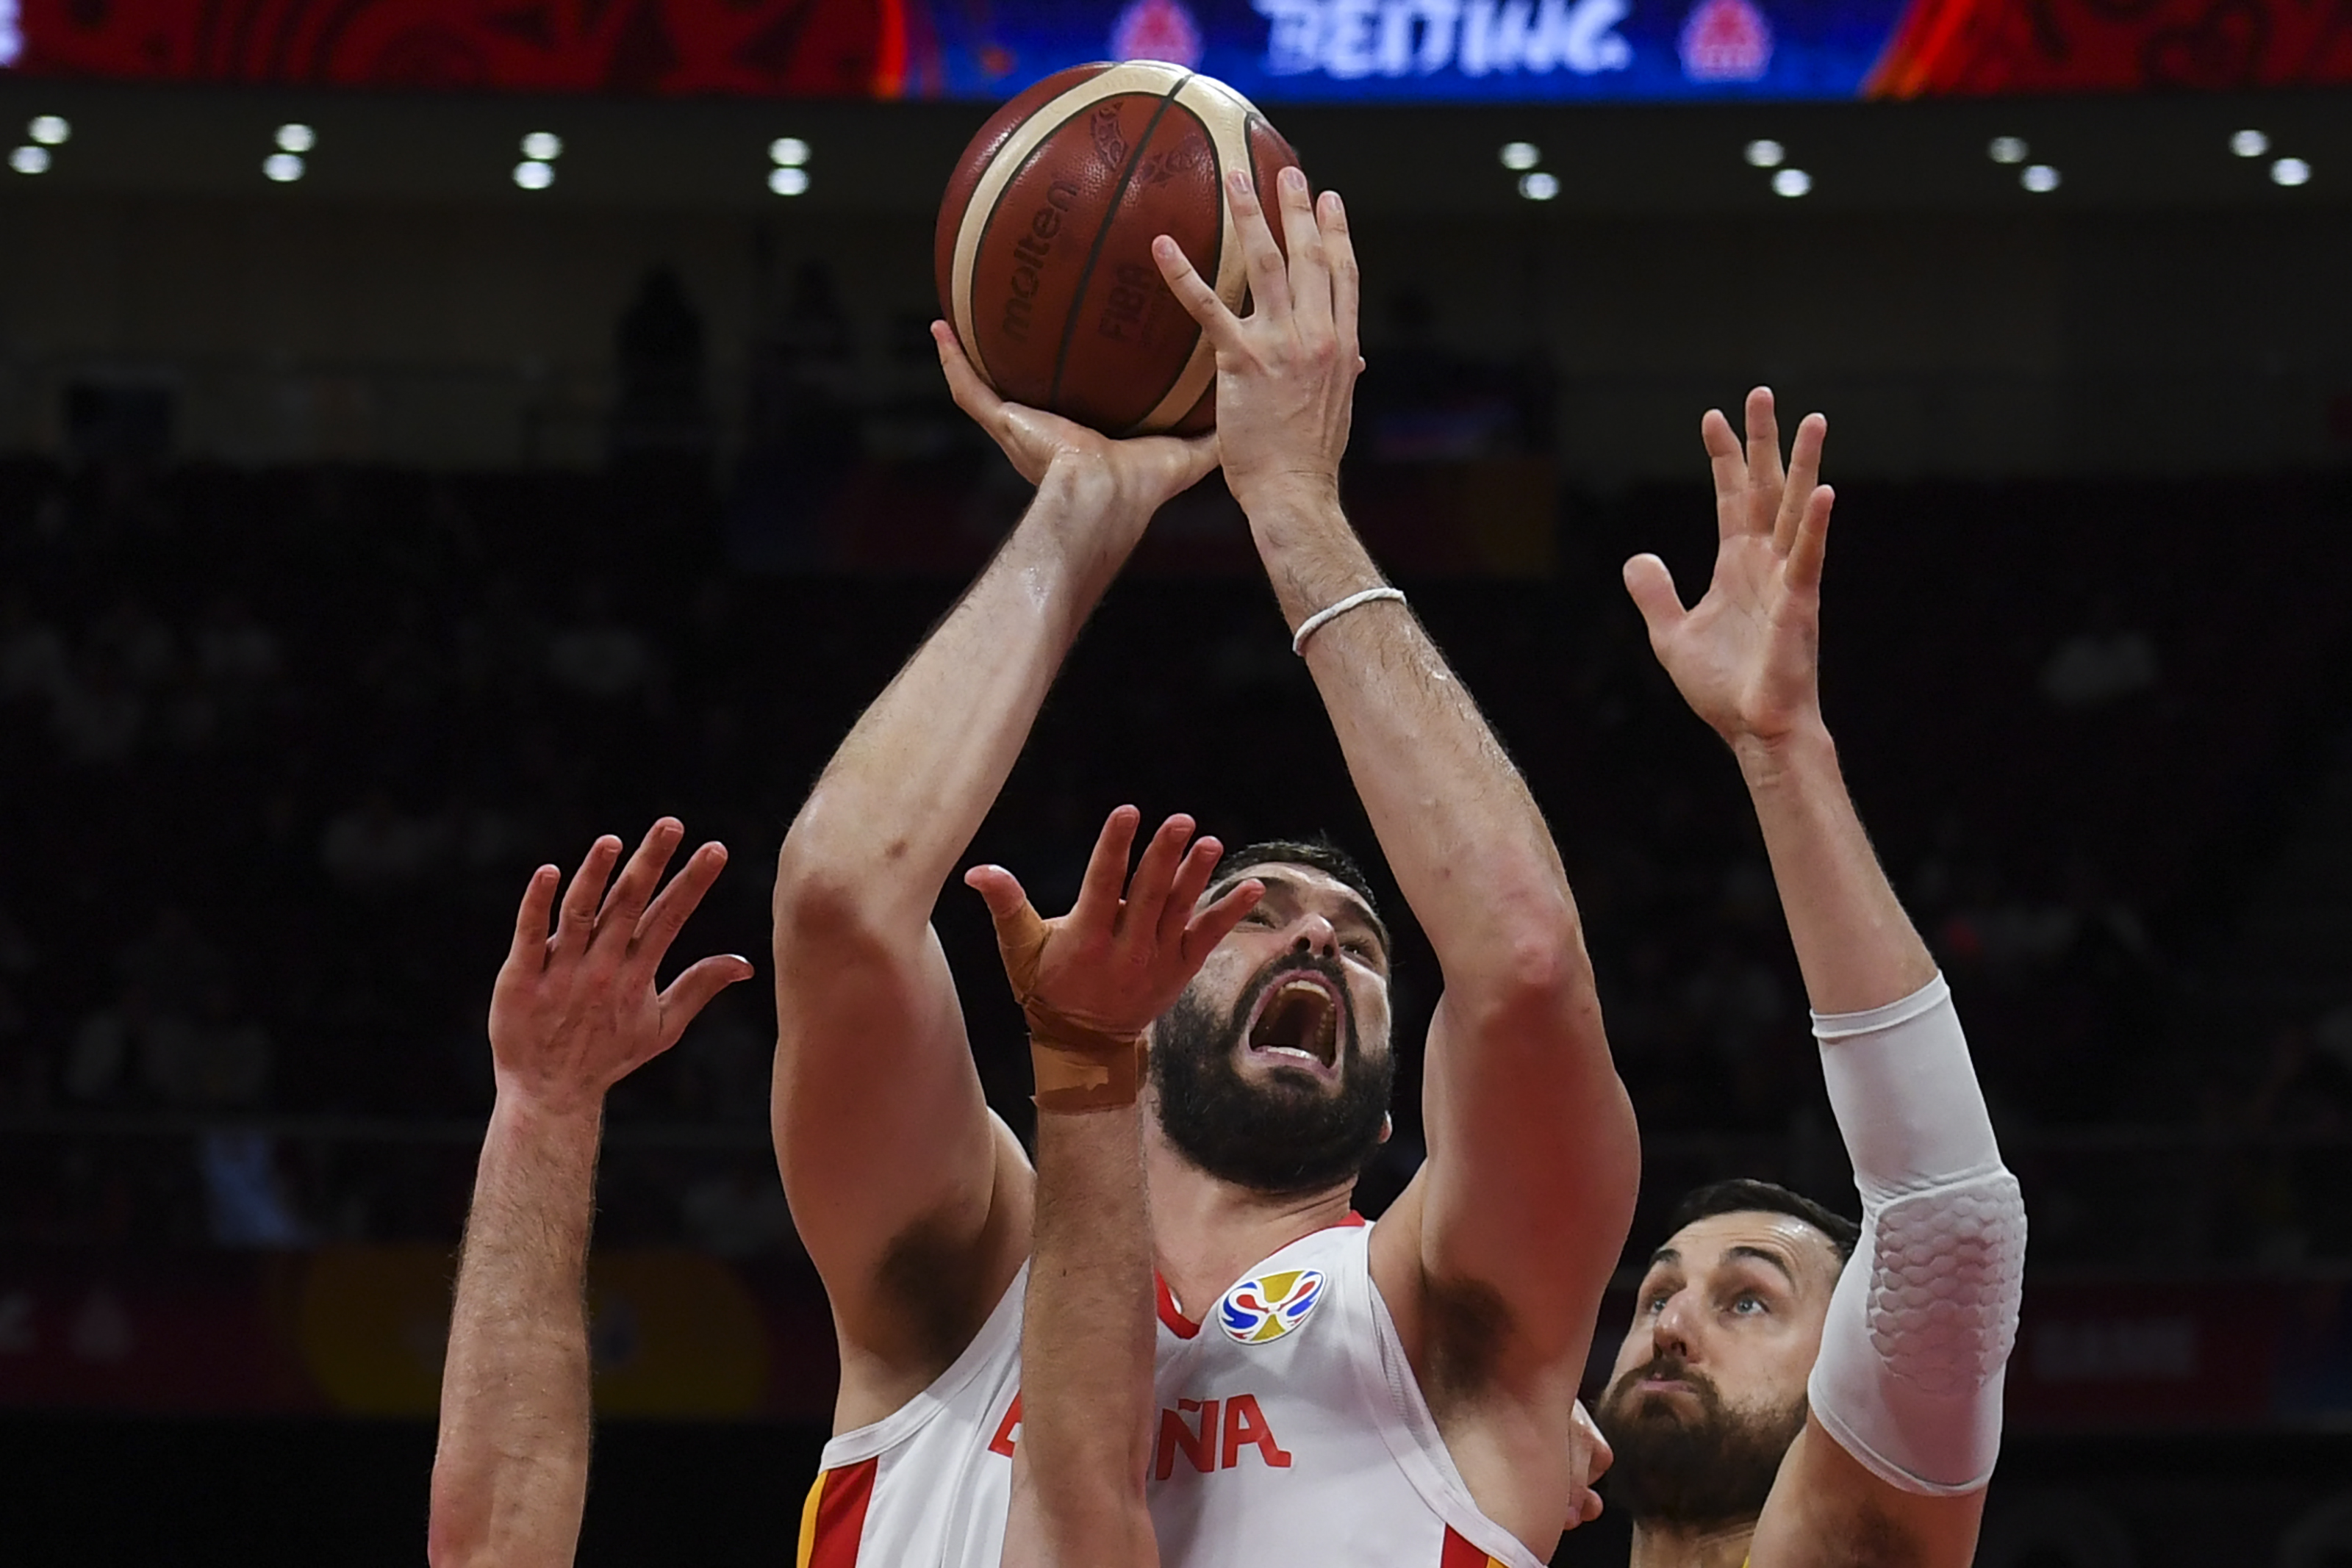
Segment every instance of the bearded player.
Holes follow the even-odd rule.
[[[1426,1166],[1376,1227],[1351,1215],[1353,1181],[1383,1136],[1394,1062],[1387,935],[1363,878],[1345,857],[1299,844],[1252,847],[1226,858],[1212,902],[1253,881],[1263,894],[1150,1030],[1148,1082],[1138,1083],[1159,1309],[1145,1485],[1162,1561],[1538,1565],[1582,1505],[1590,1448],[1573,1425],[1573,1391],[1637,1182],[1635,1127],[1606,1047],[1577,912],[1555,847],[1528,791],[1458,680],[1347,525],[1337,497],[1358,359],[1356,266],[1339,198],[1313,202],[1295,169],[1278,192],[1287,264],[1244,177],[1230,186],[1256,308],[1237,319],[1165,238],[1159,264],[1218,352],[1219,446],[1158,437],[1116,442],[995,398],[935,327],[951,388],[1039,492],[1002,550],[850,734],[798,814],[781,853],[774,904],[780,1037],[772,1111],[780,1166],[800,1233],[829,1291],[842,1364],[833,1437],[803,1516],[803,1564],[992,1564],[999,1562],[1020,1435],[1019,1381],[1035,1177],[1017,1140],[986,1108],[951,977],[928,917],[1012,768],[1070,643],[1158,507],[1221,461],[1391,870],[1437,955],[1445,984],[1425,1045]]]
[[[2015,1337],[2026,1232],[2021,1193],[2001,1159],[1948,988],[1875,859],[1847,791],[1817,701],[1819,592],[1832,492],[1816,483],[1825,423],[1815,414],[1801,424],[1784,483],[1770,393],[1749,395],[1747,454],[1719,412],[1703,424],[1717,491],[1719,551],[1708,593],[1687,612],[1657,557],[1635,557],[1624,573],[1658,657],[1692,708],[1727,741],[1748,781],[1811,1005],[1830,1100],[1853,1161],[1864,1216],[1859,1228],[1798,1195],[1761,1182],[1722,1182],[1685,1198],[1647,1269],[1598,1419],[1615,1450],[1612,1499],[1633,1519],[1638,1568],[1797,1568],[1856,1563],[1958,1568],[1970,1561],[1999,1444],[2003,1370]]]

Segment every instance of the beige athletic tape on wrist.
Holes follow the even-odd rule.
[[[1062,1113],[1079,1113],[1132,1105],[1139,1096],[1146,1042],[1139,1037],[1116,1038],[1081,1030],[1087,1038],[1083,1045],[1055,1037],[1071,1032],[1065,1027],[1041,1032],[1033,1015],[1031,1051],[1035,1087],[1034,1103],[1041,1112]]]

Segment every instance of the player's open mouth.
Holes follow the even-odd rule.
[[[1247,1052],[1269,1062],[1298,1067],[1326,1077],[1337,1075],[1342,1002],[1336,983],[1318,972],[1301,970],[1287,975],[1260,996],[1244,1034]]]

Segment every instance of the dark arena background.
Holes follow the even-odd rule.
[[[763,968],[613,1097],[592,1273],[599,1427],[584,1563],[789,1563],[835,1377],[824,1298],[796,1241],[768,1143],[767,905],[777,842],[817,768],[1019,512],[1024,486],[946,400],[929,340],[932,213],[957,152],[995,102],[1055,68],[1120,54],[1195,62],[1255,96],[1353,214],[1366,275],[1366,357],[1347,484],[1353,517],[1513,748],[1563,848],[1645,1145],[1636,1267],[1676,1193],[1716,1175],[1766,1174],[1853,1207],[1789,945],[1737,771],[1655,669],[1616,569],[1643,549],[1702,582],[1713,536],[1698,415],[1769,382],[1786,415],[1825,410],[1839,504],[1824,652],[1828,715],[1880,852],[1953,983],[2033,1229],[2026,1303],[1981,1561],[2003,1568],[2352,1563],[2352,9],[2299,0],[1559,0],[1517,8],[1366,0],[0,0],[0,1562],[32,1564],[418,1563],[454,1256],[490,1093],[485,1004],[529,868],[670,810],[735,854],[687,944],[755,955]],[[1371,834],[1220,481],[1168,509],[1083,639],[976,850],[1065,898],[1104,810],[1190,810],[1230,842],[1319,827],[1367,852]],[[1025,1125],[1023,1042],[978,899],[952,887],[937,911],[993,1103]],[[1359,1200],[1376,1214],[1417,1161],[1417,1061],[1406,1063],[1393,1140]],[[1419,1040],[1436,970],[1403,929],[1400,1037]],[[1622,1523],[1568,1538],[1558,1563],[1622,1563]],[[1631,1310],[1621,1291],[1595,1342],[1603,1366]]]

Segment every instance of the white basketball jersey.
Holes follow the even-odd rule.
[[[1224,1568],[1244,1561],[1403,1568],[1542,1568],[1538,1557],[1478,1511],[1442,1442],[1369,1270],[1369,1224],[1351,1221],[1299,1239],[1257,1265],[1197,1323],[1185,1318],[1161,1284],[1155,1364],[1158,1433],[1147,1488],[1164,1568]],[[1020,1339],[1025,1267],[961,1358],[926,1390],[884,1420],[831,1440],[803,1515],[797,1568],[998,1568],[1010,1498],[1013,1451],[1018,1440]]]

